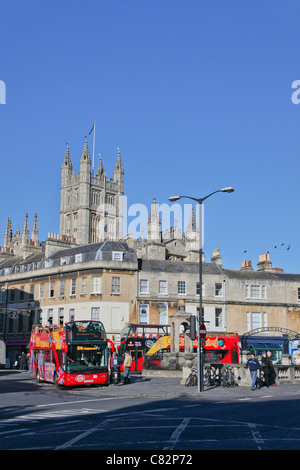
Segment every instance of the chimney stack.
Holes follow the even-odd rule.
[[[241,271],[251,271],[255,270],[253,268],[250,260],[244,260],[246,261],[242,261],[242,264]]]
[[[259,256],[259,261],[257,265],[257,271],[272,271],[272,263],[270,260],[269,253],[265,253],[260,255]]]
[[[213,248],[213,253],[212,255],[211,262],[216,264],[222,267],[222,258],[220,254],[220,249],[218,248],[214,249]]]

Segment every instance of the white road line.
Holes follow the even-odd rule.
[[[262,450],[262,447],[261,449],[260,444],[264,444],[264,441],[260,433],[257,428],[256,424],[250,423],[248,423],[248,425],[250,429],[254,440],[257,445],[258,450]]]
[[[181,423],[176,429],[173,433],[170,439],[171,445],[163,448],[165,449],[163,450],[173,450],[178,441],[180,437],[180,436],[187,426],[191,418],[185,418]]]
[[[3,435],[13,433],[24,431],[30,429],[28,428],[23,428],[21,429],[16,429],[8,431],[2,432],[0,432],[0,435]]]
[[[202,406],[202,404],[193,404],[191,405],[184,405],[183,408],[200,407]]]
[[[73,446],[74,444],[83,439],[89,435],[104,428],[107,423],[111,421],[112,420],[108,419],[104,421],[101,424],[94,427],[89,430],[88,430],[74,438],[59,446],[54,449],[56,450],[62,450]]]
[[[121,398],[117,397],[110,397],[106,398],[99,398],[84,400],[79,400],[66,402],[50,403],[38,405],[34,406],[38,408],[44,407],[55,406],[62,406],[75,404],[80,403],[87,403],[93,401],[101,401],[114,400],[118,400]]]
[[[13,418],[9,418],[1,420],[1,424],[4,424],[14,422],[25,421],[34,422],[38,422],[38,420],[51,419],[58,419],[76,416],[91,414],[96,414],[101,413],[107,410],[96,409],[92,409],[84,408],[82,409],[60,410],[48,412],[39,412],[35,413],[35,412],[25,415],[20,415]]]

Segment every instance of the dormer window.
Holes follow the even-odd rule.
[[[75,257],[75,263],[79,263],[82,262],[83,258],[83,257],[82,253],[78,253],[80,254],[76,254]]]
[[[112,252],[112,260],[115,261],[123,261],[123,257],[124,253],[122,252]]]

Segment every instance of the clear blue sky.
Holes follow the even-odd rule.
[[[0,246],[3,242],[7,217],[11,217],[14,234],[19,223],[21,231],[27,211],[31,230],[35,211],[38,215],[40,240],[45,240],[49,232],[59,232],[60,173],[67,141],[75,171],[79,172],[79,162],[86,136],[96,120],[96,155],[101,153],[108,177],[112,176],[119,146],[125,170],[125,191],[129,204],[140,203],[150,206],[154,196],[160,205],[167,202],[170,195],[183,194],[199,197],[226,186],[234,186],[234,194],[216,194],[205,203],[205,255],[209,261],[213,248],[220,248],[225,268],[239,269],[243,259],[250,259],[255,269],[259,254],[269,251],[273,267],[282,267],[287,272],[300,272],[299,163],[300,141],[300,106],[292,103],[292,82],[299,79],[300,4],[298,0],[254,0],[250,2],[223,0],[68,0],[34,1],[2,0],[0,7],[0,79],[6,83],[6,105],[0,105],[1,206],[0,217]],[[87,140],[92,152],[92,135]]]

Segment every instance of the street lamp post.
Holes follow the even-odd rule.
[[[199,333],[200,324],[204,323],[203,307],[202,302],[202,256],[203,252],[202,247],[202,209],[203,201],[207,199],[214,194],[219,192],[223,192],[230,193],[234,191],[234,187],[227,187],[213,192],[203,198],[196,198],[188,196],[174,196],[169,198],[170,202],[174,202],[182,198],[186,198],[191,199],[199,203],[199,312],[198,316],[197,339],[197,366],[198,382],[197,380],[198,388],[198,394],[204,390],[203,363],[203,351],[202,340]]]

